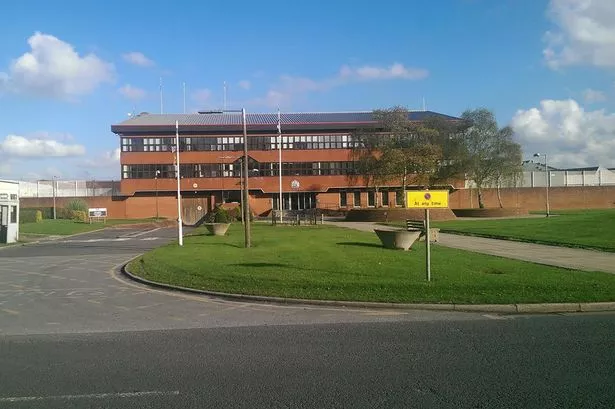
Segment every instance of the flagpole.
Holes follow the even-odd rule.
[[[176,167],[177,189],[177,198],[178,220],[178,236],[179,246],[183,246],[183,233],[182,218],[181,203],[180,180],[180,172],[179,149],[179,133],[178,122],[177,119],[175,124],[176,130],[175,146],[176,154]]]
[[[282,203],[283,199],[282,184],[282,139],[281,120],[281,116],[279,106],[278,109],[278,127],[277,125],[278,133],[278,148],[279,170],[279,212],[280,210],[279,218],[280,223],[284,222],[283,221],[283,212]]]

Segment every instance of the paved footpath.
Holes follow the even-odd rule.
[[[615,253],[553,246],[529,243],[469,236],[440,233],[438,244],[443,246],[481,253],[522,260],[542,264],[588,271],[600,271],[615,274]],[[324,222],[328,224],[371,232],[375,228],[396,230],[396,227],[379,225],[371,222]]]

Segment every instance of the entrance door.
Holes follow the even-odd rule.
[[[9,207],[7,206],[0,206],[0,243],[7,243],[8,237],[8,232],[9,212]]]

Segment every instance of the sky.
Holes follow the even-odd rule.
[[[19,0],[3,4],[0,41],[0,178],[32,180],[56,177],[64,179],[119,179],[119,140],[109,127],[128,118],[129,113],[159,113],[162,109],[166,113],[184,112],[184,83],[186,112],[223,107],[225,82],[228,108],[246,108],[248,112],[301,111],[364,111],[401,105],[414,110],[426,109],[458,117],[464,110],[485,107],[494,112],[501,127],[511,125],[527,159],[537,152],[548,154],[549,165],[558,167],[615,166],[615,0],[386,0],[378,3],[364,0],[276,0],[220,2],[148,1]]]

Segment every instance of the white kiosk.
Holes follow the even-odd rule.
[[[0,244],[13,243],[19,241],[19,183],[15,181],[0,180]]]

